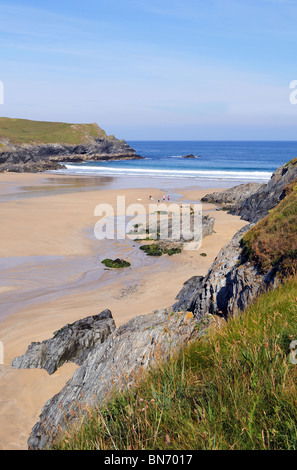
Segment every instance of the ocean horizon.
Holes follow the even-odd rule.
[[[297,142],[293,141],[136,141],[128,140],[127,143],[135,150],[137,155],[143,156],[144,160],[118,160],[106,162],[94,161],[84,162],[79,164],[66,163],[66,169],[58,172],[73,174],[122,177],[120,176],[130,176],[178,179],[190,179],[220,181],[242,181],[267,182],[276,169],[297,156]],[[194,155],[198,158],[182,158],[188,155]]]

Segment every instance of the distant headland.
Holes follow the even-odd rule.
[[[2,117],[0,121],[0,172],[37,172],[64,168],[63,162],[80,162],[92,160],[141,159],[131,147],[123,140],[119,140],[114,135],[109,135],[95,123],[87,124],[74,124],[59,122],[36,121],[21,119],[14,119]]]

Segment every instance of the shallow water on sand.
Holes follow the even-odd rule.
[[[138,243],[128,239],[124,240],[95,240],[92,229],[85,232],[87,237],[92,237],[92,251],[89,255],[73,256],[34,256],[1,258],[0,267],[0,319],[29,306],[34,303],[51,301],[63,296],[96,289],[100,289],[115,282],[122,281],[128,284],[137,278],[137,272],[152,267],[156,272],[171,261],[167,258],[156,258],[150,257],[140,250]],[[131,262],[131,267],[123,269],[107,269],[101,262],[106,258],[122,258]]]

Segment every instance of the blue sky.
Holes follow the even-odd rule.
[[[297,140],[297,106],[290,103],[290,81],[297,79],[296,55],[297,41],[297,0],[125,0],[46,1],[12,0],[4,2],[0,1],[0,79],[5,85],[5,102],[0,107],[0,115],[5,116],[51,121],[82,122],[97,122],[109,133],[130,140]]]

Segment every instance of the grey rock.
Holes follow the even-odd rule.
[[[202,238],[204,238],[213,234],[214,230],[214,228],[215,218],[208,215],[202,215]]]
[[[242,250],[240,243],[243,236],[249,229],[250,225],[240,230],[224,248],[220,252],[214,262],[205,278],[191,278],[189,281],[189,288],[181,291],[178,297],[181,303],[177,303],[172,307],[176,310],[181,306],[186,306],[188,310],[192,311],[197,319],[203,318],[207,314],[213,314],[225,317],[233,316],[238,314],[242,311],[256,298],[258,294],[266,290],[270,287],[275,287],[278,282],[272,271],[264,275],[259,272],[256,266],[248,262],[242,262]]]
[[[168,241],[175,240],[174,233],[178,233],[179,237],[176,241],[181,243],[185,243],[193,240],[194,236],[194,230],[195,218],[192,212],[183,222],[182,227],[181,224],[180,214],[177,214],[177,218],[171,216],[171,214],[158,220],[156,225],[148,223],[143,231],[149,231],[150,235],[156,234],[158,239],[160,236],[164,241],[168,235]],[[201,234],[202,238],[212,235],[214,227],[215,218],[208,215],[202,215],[201,220]]]
[[[37,342],[33,343],[29,346],[27,351],[23,356],[17,357],[12,361],[12,367],[19,369],[35,369],[33,368],[45,369],[49,374],[53,374],[56,370],[66,362],[72,362],[81,365],[95,345],[103,343],[110,334],[115,330],[116,326],[111,314],[110,310],[105,310],[100,314],[95,316],[91,316],[76,322],[72,325],[67,325],[55,332],[53,338],[46,340],[41,343]]]
[[[195,298],[197,292],[202,285],[204,278],[203,276],[193,276],[188,280],[184,283],[183,287],[176,297],[179,300],[172,307],[174,311],[178,311],[182,310],[187,311],[192,311],[192,304]]]
[[[183,313],[174,313],[171,308],[156,311],[148,315],[136,317],[127,323],[121,326],[102,344],[96,345],[80,368],[76,370],[72,378],[60,392],[46,403],[42,410],[39,421],[32,430],[28,443],[29,449],[44,449],[50,446],[57,433],[65,429],[72,419],[84,412],[84,403],[89,405],[102,402],[108,398],[113,390],[122,391],[132,386],[140,372],[156,364],[161,360],[168,358],[176,349],[186,342],[203,335],[207,326],[203,326],[198,330],[196,320]]]
[[[74,162],[79,163],[85,161],[96,160],[135,159],[142,159],[125,141],[114,138],[109,138],[93,139],[93,142],[77,145],[49,144],[33,145],[11,146],[0,152],[0,172],[6,171],[21,172],[34,172],[59,169],[64,167],[63,162]]]
[[[221,192],[216,192],[205,195],[201,200],[202,202],[209,203],[219,204],[223,205],[223,208],[229,210],[232,208],[239,207],[243,201],[244,201],[253,194],[265,186],[264,184],[254,183],[246,183],[248,184],[243,184],[233,187]]]
[[[275,171],[267,185],[260,187],[258,191],[251,195],[241,203],[241,204],[230,211],[231,214],[238,215],[243,219],[250,222],[255,223],[268,214],[270,210],[274,208],[284,197],[284,188],[297,178],[297,162],[294,161],[282,166]]]

